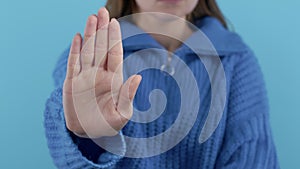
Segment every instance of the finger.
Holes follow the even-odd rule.
[[[88,19],[85,30],[84,35],[84,41],[83,46],[81,52],[81,60],[82,70],[85,70],[89,68],[93,65],[94,57],[95,41],[97,25],[97,18],[95,15],[91,15]]]
[[[132,102],[137,90],[142,78],[140,75],[133,75],[123,84],[120,90],[119,98],[118,101],[117,110],[121,115],[123,117],[127,119],[128,121],[132,116],[133,111],[132,108]]]
[[[86,25],[84,32],[84,39],[83,44],[85,44],[91,36],[95,34],[97,27],[97,22],[98,20],[96,15],[93,14],[89,16],[87,20]]]
[[[109,49],[107,63],[107,68],[108,70],[113,72],[122,73],[122,69],[123,51],[121,38],[121,34],[119,22],[115,19],[113,18],[110,23],[109,26],[109,35],[108,33],[109,39]]]
[[[79,74],[80,70],[80,62],[79,57],[80,59],[80,54],[82,39],[80,34],[78,32],[74,37],[72,43],[69,54],[68,60],[67,71],[67,75],[66,77],[70,79]]]
[[[98,12],[98,22],[96,39],[95,52],[95,65],[99,67],[106,67],[107,60],[108,38],[108,30],[109,18],[109,14],[106,8],[101,8]]]

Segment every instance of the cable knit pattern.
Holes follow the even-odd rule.
[[[62,103],[62,89],[58,87],[51,95],[46,104],[46,108],[44,118],[45,116],[45,121],[44,125],[46,129],[46,135],[48,142],[49,147],[52,157],[58,159],[54,161],[58,168],[106,168],[111,166],[119,160],[120,156],[113,155],[108,152],[105,153],[110,155],[110,161],[100,164],[95,164],[84,157],[78,149],[77,145],[73,141],[70,135],[69,136],[69,131],[67,131],[64,119]]]
[[[101,148],[89,139],[79,138],[67,130],[63,113],[62,96],[62,87],[66,72],[66,68],[69,48],[60,57],[53,74],[55,82],[55,89],[47,101],[44,116],[44,123],[46,136],[50,153],[56,166],[63,169],[107,168],[126,169],[148,169],[153,168],[182,169],[275,169],[279,167],[269,122],[269,111],[266,91],[262,73],[257,60],[252,52],[237,35],[224,29],[216,19],[211,17],[204,17],[197,25],[208,37],[212,42],[220,56],[225,72],[227,87],[227,100],[225,109],[219,125],[210,138],[205,143],[199,144],[198,139],[210,106],[211,96],[209,78],[204,66],[199,59],[188,50],[180,50],[176,53],[189,67],[195,76],[201,94],[200,98],[201,102],[197,119],[187,136],[178,144],[168,151],[156,156],[145,158],[131,158],[125,157],[127,143],[124,139],[124,135],[134,137],[151,137],[163,132],[169,128],[177,117],[180,104],[178,87],[173,79],[155,70],[141,72],[143,80],[137,92],[133,105],[140,110],[146,110],[151,106],[148,99],[149,93],[154,89],[158,88],[164,91],[168,102],[162,115],[154,121],[146,124],[142,124],[130,121],[118,135],[122,144],[121,148],[122,156],[112,154]],[[140,39],[123,41],[125,58],[132,53],[147,46],[159,46],[152,38],[144,36]],[[161,148],[158,143],[154,148]],[[126,64],[125,67],[125,78],[126,76]],[[143,64],[139,62],[135,64]]]

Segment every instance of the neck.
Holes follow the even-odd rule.
[[[172,52],[176,50],[182,43],[184,41],[193,33],[193,30],[190,28],[185,20],[185,17],[177,18],[174,17],[170,18],[170,16],[162,16],[143,14],[143,15],[136,18],[134,20],[137,26],[144,30],[145,32],[150,33],[151,36],[170,52]],[[160,34],[154,34],[150,32],[160,32]]]

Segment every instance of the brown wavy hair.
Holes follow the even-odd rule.
[[[227,28],[227,24],[223,15],[218,6],[216,2],[216,0],[199,0],[198,3],[193,11],[187,16],[187,20],[188,20],[193,23],[196,19],[200,19],[206,16],[211,16],[217,18],[222,24],[225,28]],[[136,11],[137,7],[135,0],[107,0],[107,2],[105,6],[108,10],[110,13],[110,17],[113,18],[117,18],[132,14]]]

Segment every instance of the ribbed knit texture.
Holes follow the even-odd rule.
[[[198,141],[210,105],[211,97],[209,78],[204,66],[201,61],[188,50],[181,50],[176,53],[189,67],[195,76],[199,88],[201,104],[196,121],[188,135],[178,144],[170,150],[157,156],[146,158],[129,158],[112,154],[104,150],[88,139],[79,138],[66,129],[62,101],[62,87],[65,76],[69,48],[61,55],[54,72],[55,88],[47,102],[44,117],[45,131],[51,156],[56,166],[63,169],[104,168],[133,169],[165,168],[170,169],[215,169],[275,169],[279,167],[269,122],[268,103],[264,81],[257,59],[251,51],[236,34],[225,30],[215,18],[207,17],[199,21],[197,26],[205,33],[212,42],[220,56],[226,75],[227,100],[226,105],[221,121],[212,136],[205,142],[201,144]],[[164,112],[159,118],[152,122],[145,124],[130,121],[122,130],[119,135],[122,151],[126,152],[126,144],[123,135],[134,137],[151,137],[163,132],[173,124],[180,108],[180,94],[174,79],[157,70],[147,70],[140,73],[144,78],[137,92],[133,106],[142,111],[146,110],[151,106],[148,99],[149,93],[156,88],[162,89],[167,97],[167,104]],[[123,42],[125,57],[138,50],[137,45],[151,42],[155,46],[153,39],[147,39],[127,43]],[[135,65],[125,65],[124,77],[127,78],[126,66],[137,66]],[[144,64],[142,61],[134,64]],[[137,43],[133,46],[127,45]]]

